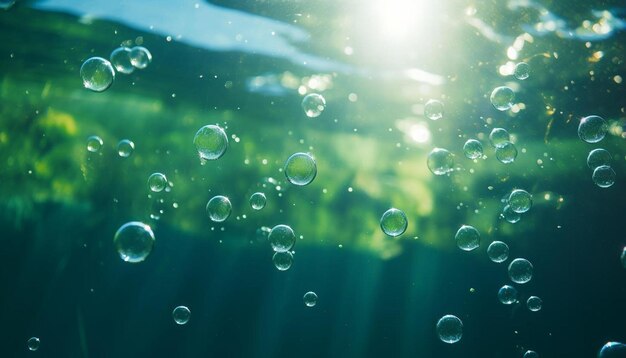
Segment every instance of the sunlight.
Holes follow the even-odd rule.
[[[424,32],[428,27],[423,25],[429,25],[429,14],[432,10],[430,4],[434,3],[424,0],[380,0],[375,3],[374,14],[377,18],[380,32],[386,40],[401,41],[407,40],[407,39]]]

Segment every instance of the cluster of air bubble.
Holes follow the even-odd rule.
[[[502,210],[501,217],[510,223],[516,223],[521,220],[521,215],[529,211],[532,206],[532,195],[525,190],[521,189],[514,189],[503,199],[504,205]]]
[[[83,63],[80,72],[85,87],[100,93],[110,87],[115,77],[115,72],[130,74],[136,70],[146,68],[151,61],[151,54],[147,49],[139,46],[133,48],[121,47],[111,52],[110,61],[99,57],[90,58]],[[114,245],[121,259],[126,262],[135,263],[145,261],[152,251],[156,238],[150,226],[137,220],[122,225],[114,235]],[[292,266],[294,258],[293,248],[297,240],[294,230],[287,224],[279,224],[271,228],[263,226],[257,230],[258,240],[269,243],[273,252],[272,261],[278,271],[286,271]],[[216,124],[209,124],[198,129],[192,141],[202,165],[225,156],[229,144],[225,129]],[[505,284],[497,291],[497,298],[502,304],[511,305],[520,303],[520,296],[515,285],[527,284],[533,277],[533,265],[526,258],[516,258],[509,263],[507,270],[511,284]],[[317,162],[310,153],[297,152],[287,158],[282,169],[288,182],[295,186],[305,186],[311,184],[317,175]],[[586,164],[593,170],[593,182],[604,188],[614,185],[615,173],[611,167],[611,157],[607,150],[599,148],[590,151]],[[513,224],[532,207],[532,195],[523,189],[514,189],[506,196],[502,216]],[[518,152],[507,130],[503,128],[493,128],[489,135],[489,142],[495,150],[495,156],[500,163],[509,164],[515,162]],[[435,176],[443,176],[455,171],[455,155],[445,148],[433,148],[427,156],[427,167]],[[380,217],[380,227],[383,233],[390,237],[399,237],[407,230],[408,222],[406,214],[400,209],[390,208]],[[448,314],[440,318],[436,324],[436,331],[441,341],[452,344],[460,341],[463,334],[463,323],[458,317]],[[580,138],[589,143],[598,143],[607,133],[607,123],[598,115],[582,118],[578,130]],[[221,223],[229,218],[233,209],[230,199],[223,195],[215,195],[206,204],[207,217],[213,222]],[[481,234],[474,226],[461,225],[454,237],[457,248],[469,252],[478,249],[481,243]],[[496,110],[505,112],[513,108],[516,94],[508,85],[494,88],[490,96],[490,102]],[[302,98],[301,107],[308,118],[318,118],[326,108],[326,100],[321,94],[311,93]],[[494,263],[505,263],[509,258],[509,246],[504,242],[495,240],[487,247],[487,256]],[[444,103],[432,98],[424,104],[424,117],[436,121],[444,118]],[[476,139],[468,139],[463,146],[463,153],[466,158],[475,160],[485,157],[482,143]],[[170,184],[164,174],[156,172],[148,177],[149,192],[158,193],[169,188]],[[189,321],[192,312],[185,306],[177,306],[172,312],[174,323],[185,326]],[[248,199],[250,207],[257,212],[266,206],[267,198],[263,192],[255,192]],[[125,139],[117,144],[118,156],[125,158],[131,156],[135,147],[132,141]],[[519,80],[526,80],[530,74],[530,66],[522,61],[516,65],[513,74]],[[99,136],[88,137],[87,148],[90,153],[99,153],[104,143]],[[542,299],[537,296],[529,296],[526,300],[527,309],[533,313],[542,309]],[[315,307],[318,298],[315,292],[309,291],[304,294],[303,300],[305,307]],[[600,352],[621,349],[623,345],[609,342]],[[33,336],[28,342],[29,349],[36,350],[39,345],[39,339]],[[525,358],[538,357],[536,352],[529,350],[524,353]],[[626,246],[621,255],[621,261],[626,269]]]
[[[84,61],[80,69],[80,75],[82,79],[84,87],[95,92],[102,92],[108,89],[114,81],[116,71],[123,74],[130,74],[136,69],[145,69],[152,60],[152,56],[147,48],[140,46],[136,46],[132,48],[121,47],[114,50],[109,57],[110,61],[101,57],[92,57]]]
[[[135,146],[134,142],[128,139],[123,139],[118,142],[116,148],[116,152],[120,158],[127,158],[131,156],[134,152]],[[87,138],[86,148],[89,153],[98,154],[102,154],[102,149],[104,145],[102,138],[96,135],[92,135]]]
[[[606,150],[601,148],[597,148],[590,151],[587,157],[587,165],[592,171],[592,180],[599,188],[608,188],[615,184],[616,174],[611,165],[612,159],[611,154]],[[605,136],[608,130],[608,125],[602,117],[595,115],[591,115],[581,119],[578,128],[578,134],[581,139],[586,142],[592,144],[600,142]]]
[[[497,160],[504,164],[509,164],[514,162],[517,157],[518,153],[516,146],[511,142],[510,135],[506,129],[502,128],[493,128],[489,135],[489,139],[491,144],[495,149],[495,155]]]
[[[284,224],[280,224],[273,227],[270,232],[268,238],[274,253],[272,260],[276,268],[280,271],[285,271],[289,269],[293,263],[293,255],[292,250],[296,242],[296,237],[294,232],[290,226]]]

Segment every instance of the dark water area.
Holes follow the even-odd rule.
[[[626,342],[626,270],[624,225],[626,164],[625,9],[623,2],[508,1],[393,1],[380,3],[279,1],[83,2],[43,0],[20,1],[0,12],[0,357],[521,357],[530,349],[542,357],[595,357],[606,342]],[[106,57],[119,46],[145,46],[153,56],[151,64],[126,76],[118,71],[110,88],[98,93],[82,87],[81,64],[93,56]],[[154,231],[154,246],[142,263],[125,262],[113,240],[118,228],[131,221],[142,221]],[[193,139],[198,128],[215,123],[226,131],[229,144],[223,157],[201,164]],[[266,230],[283,223],[294,229],[293,265],[285,272],[276,268]],[[318,172],[311,184],[297,187],[285,176],[285,161],[295,152],[312,153]],[[603,189],[594,182],[586,157],[596,147],[609,151],[615,183]],[[524,189],[532,194],[533,206],[514,224],[501,214],[512,189]],[[506,128],[519,154],[511,164],[499,161],[488,135],[497,127]],[[596,114],[606,119],[606,137],[597,143],[583,142],[577,133],[581,118]],[[397,238],[382,232],[380,216],[391,207],[404,210],[409,228]],[[437,321],[449,313],[462,320],[462,338],[454,344],[444,343],[437,334]],[[232,214],[223,222],[211,222],[204,207],[214,195],[226,195],[232,203]],[[426,160],[435,146],[452,151],[455,163],[446,175],[435,175]],[[533,265],[532,280],[523,284],[513,283],[506,269],[514,258],[527,258]],[[481,233],[480,247],[466,252],[458,247],[454,236],[461,225],[472,225]],[[500,111],[489,101],[493,88],[508,85],[516,94],[510,110]],[[322,93],[327,104],[319,117],[307,118],[301,104],[305,94]],[[486,249],[496,239],[509,245],[509,257],[502,263],[491,262]],[[429,98],[444,102],[444,118],[430,121],[424,111]],[[464,156],[463,143],[478,138],[485,156],[472,161]],[[167,190],[151,193],[146,181],[156,171],[167,175]],[[518,290],[517,303],[502,305],[497,294],[504,284]],[[175,324],[171,311],[182,304],[192,311],[187,324]],[[511,72],[519,61],[530,64],[530,78],[518,81]],[[267,207],[253,211],[248,200],[255,191],[267,195]],[[136,146],[130,157],[120,157],[116,144],[122,139],[131,139]],[[100,150],[87,151],[87,138],[96,134],[104,140]],[[544,303],[537,313],[526,308],[529,296],[539,296]],[[302,299],[308,290],[317,293],[317,304],[308,308]],[[37,336],[41,344],[32,352],[26,341]]]

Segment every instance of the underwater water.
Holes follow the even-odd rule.
[[[0,357],[626,357],[626,189],[626,5],[623,1],[505,0],[240,1],[210,0],[150,1],[0,0]]]

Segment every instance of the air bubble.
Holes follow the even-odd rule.
[[[185,325],[189,321],[191,314],[191,313],[188,307],[184,306],[176,306],[172,312],[172,314],[173,318],[176,324],[181,325]]]
[[[610,166],[612,158],[610,154],[607,150],[600,148],[594,149],[589,152],[587,159],[587,163],[589,168],[594,170],[598,167],[603,166]]]
[[[136,263],[144,261],[152,251],[155,240],[151,227],[143,223],[133,221],[135,222],[128,222],[120,227],[115,234],[113,239],[114,245],[121,259],[124,261],[132,263]]]
[[[40,345],[40,339],[37,337],[30,337],[27,342],[27,346],[30,351],[36,351],[39,349]]]
[[[129,74],[133,72],[135,68],[131,62],[130,54],[131,50],[126,47],[119,47],[112,52],[110,56],[110,62],[114,67],[116,71],[125,74]]]
[[[208,160],[216,160],[223,156],[228,147],[228,139],[224,130],[220,127],[216,125],[207,125],[200,128],[196,133],[194,137],[193,141],[203,165]]]
[[[526,191],[522,189],[516,189],[511,192],[507,201],[509,206],[511,210],[517,213],[524,213],[531,209],[532,203],[532,196]]]
[[[288,158],[283,168],[287,179],[291,183],[295,185],[302,186],[310,184],[316,176],[317,172],[317,168],[316,163],[312,156],[306,153],[295,153]]]
[[[273,256],[272,260],[276,268],[280,271],[285,271],[289,269],[292,265],[293,263],[293,255],[290,251],[287,251],[283,252],[276,252]]]
[[[483,156],[483,147],[480,141],[474,139],[470,139],[465,142],[465,143],[463,147],[464,155],[469,159],[477,159]]]
[[[134,147],[135,147],[133,142],[127,139],[122,139],[117,145],[117,147],[118,155],[123,158],[126,158],[132,155],[134,151]]]
[[[264,208],[266,204],[266,199],[267,201],[265,194],[261,192],[256,192],[251,195],[251,196],[249,200],[250,206],[255,210],[260,210]]]
[[[98,136],[94,135],[87,138],[87,149],[89,152],[96,153],[100,151],[103,145],[103,140]]]
[[[301,105],[305,113],[308,117],[313,118],[318,117],[324,110],[326,106],[326,102],[323,96],[316,93],[312,93],[305,96],[302,101]]]
[[[542,306],[542,299],[536,296],[530,296],[527,301],[527,306],[529,310],[535,312],[541,310]]]
[[[598,167],[593,171],[592,178],[593,182],[600,188],[607,188],[612,186],[615,182],[616,174],[614,170],[608,166],[604,165]]]
[[[513,286],[507,285],[505,285],[499,289],[498,294],[498,298],[502,304],[511,304],[517,302],[517,291]]]
[[[277,252],[286,252],[292,249],[295,244],[296,240],[295,234],[291,227],[287,225],[281,224],[272,228],[269,234],[269,240],[273,250]]]
[[[316,305],[318,297],[316,293],[311,291],[308,292],[303,295],[303,300],[306,306],[309,307],[313,307]]]
[[[380,225],[382,230],[385,234],[389,236],[394,237],[398,236],[404,233],[408,225],[408,221],[406,216],[404,212],[398,209],[392,208],[385,212],[382,216],[380,220]]]
[[[113,67],[110,62],[103,58],[99,57],[93,57],[86,60],[82,65],[80,69],[80,75],[83,81],[84,87],[95,92],[102,92],[109,88],[115,79],[115,73]]]
[[[433,174],[438,175],[444,175],[453,171],[454,169],[454,155],[446,149],[440,148],[434,148],[429,154],[427,160],[427,165],[429,169]]]
[[[221,195],[217,195],[210,199],[206,206],[206,210],[207,214],[212,221],[217,222],[222,222],[226,220],[230,215],[232,211],[232,205],[230,201],[227,197]]]
[[[131,49],[129,55],[131,63],[135,68],[140,69],[144,69],[150,64],[152,60],[152,56],[149,50],[144,47],[136,46]]]
[[[578,134],[580,138],[584,141],[588,143],[596,143],[602,140],[605,136],[608,130],[608,126],[606,122],[603,118],[596,115],[593,115],[582,118],[578,127]]]
[[[492,104],[497,110],[501,111],[505,111],[511,108],[513,104],[513,101],[515,96],[513,90],[510,88],[505,86],[496,87],[491,93],[490,100]]]
[[[455,343],[461,340],[463,332],[463,325],[461,320],[457,317],[453,315],[445,315],[437,321],[436,327],[437,333],[441,341],[451,344]]]
[[[479,247],[480,243],[480,234],[477,229],[471,226],[467,225],[462,225],[458,230],[455,236],[456,243],[459,248],[465,251],[471,251]]]
[[[533,267],[531,263],[527,260],[522,258],[518,258],[513,260],[510,264],[508,268],[508,272],[510,279],[514,282],[519,284],[523,284],[528,282],[532,279],[533,271]]]
[[[166,188],[167,184],[167,179],[165,175],[161,173],[154,173],[149,176],[148,180],[148,184],[149,188],[152,192],[160,192],[164,190]]]
[[[506,129],[502,128],[493,128],[489,135],[489,138],[490,142],[493,147],[498,148],[503,147],[506,143],[510,142],[510,135]]]
[[[495,152],[497,160],[504,164],[509,164],[515,161],[518,154],[518,152],[514,144],[510,142],[506,142],[500,147],[496,148]]]
[[[520,80],[524,80],[528,78],[530,74],[530,67],[527,63],[523,62],[520,62],[515,65],[514,71],[514,75],[516,79]]]
[[[442,102],[438,100],[432,99],[428,101],[427,101],[424,107],[424,113],[426,117],[432,120],[437,120],[442,118],[444,114],[444,106]]]
[[[496,263],[502,263],[508,259],[509,252],[509,248],[507,244],[503,242],[499,241],[493,241],[488,247],[487,252],[490,260]]]

